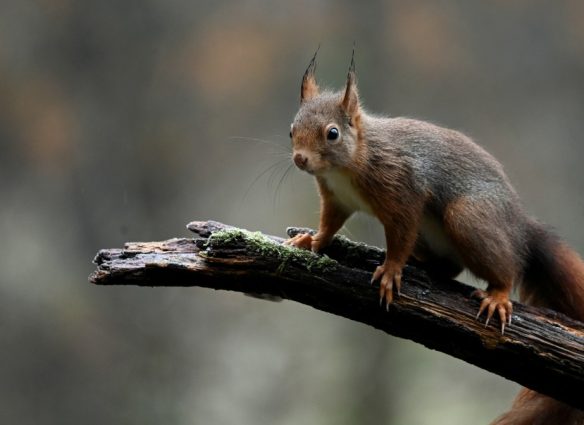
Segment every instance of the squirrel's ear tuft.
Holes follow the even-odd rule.
[[[346,84],[345,91],[341,104],[343,109],[349,118],[353,118],[358,114],[359,108],[359,100],[356,82],[355,63],[354,58],[355,52],[355,48],[353,47],[351,62],[349,68]]]
[[[302,103],[318,95],[319,89],[315,78],[316,62],[316,58],[320,45],[319,45],[310,62],[305,72],[302,80],[301,89],[301,103]]]

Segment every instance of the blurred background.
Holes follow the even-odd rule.
[[[184,224],[193,219],[212,219],[281,236],[288,225],[317,226],[318,200],[312,178],[293,169],[285,176],[289,125],[297,109],[301,75],[320,42],[318,78],[322,86],[342,87],[354,40],[360,92],[367,108],[377,113],[425,119],[466,132],[501,160],[530,212],[549,223],[574,247],[584,253],[583,200],[584,104],[584,3],[577,0],[550,2],[532,1],[301,1],[105,0],[86,3],[66,0],[0,1],[0,341],[0,423],[9,424],[365,424],[484,424],[508,407],[519,386],[468,364],[367,327],[292,302],[270,303],[235,294],[194,288],[93,287],[87,282],[96,250],[133,241],[159,240],[188,235]],[[354,238],[383,246],[379,224],[360,215],[349,222],[344,232]]]

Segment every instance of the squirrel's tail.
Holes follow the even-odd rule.
[[[565,314],[584,323],[584,262],[577,253],[564,243],[556,236],[539,223],[533,221],[529,223],[528,234],[528,252],[523,281],[520,285],[520,300],[527,304],[540,307],[546,307]]]
[[[533,221],[528,224],[527,255],[523,281],[520,285],[520,299],[524,303],[540,307],[546,307],[563,313],[577,320],[584,321],[584,262],[579,255],[539,223]],[[491,425],[542,425],[547,424],[584,425],[584,412],[552,398],[528,389],[522,389],[516,398],[511,409],[496,420]]]

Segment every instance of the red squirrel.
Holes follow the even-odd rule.
[[[288,240],[288,244],[317,252],[326,247],[347,219],[356,211],[364,211],[378,218],[384,227],[387,248],[385,261],[373,273],[372,282],[380,281],[380,302],[385,301],[386,309],[393,300],[394,289],[399,296],[403,268],[410,257],[439,267],[442,276],[453,278],[465,268],[488,283],[487,290],[476,290],[472,295],[481,299],[477,319],[485,312],[487,325],[493,316],[498,317],[502,334],[512,320],[511,292],[514,285],[518,285],[521,300],[532,305],[549,307],[584,322],[584,263],[580,257],[541,224],[526,213],[517,194],[498,161],[464,134],[429,123],[407,118],[389,118],[371,115],[363,109],[358,95],[353,51],[345,88],[338,92],[320,91],[315,78],[316,52],[302,78],[300,107],[291,126],[292,158],[296,167],[316,177],[320,198],[320,222],[316,235],[300,234]],[[495,424],[584,424],[584,412],[532,391],[523,389],[508,413],[497,420]]]

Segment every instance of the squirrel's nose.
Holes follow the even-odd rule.
[[[308,158],[300,153],[296,153],[293,158],[294,163],[295,163],[298,168],[303,169],[305,168],[308,160]]]

